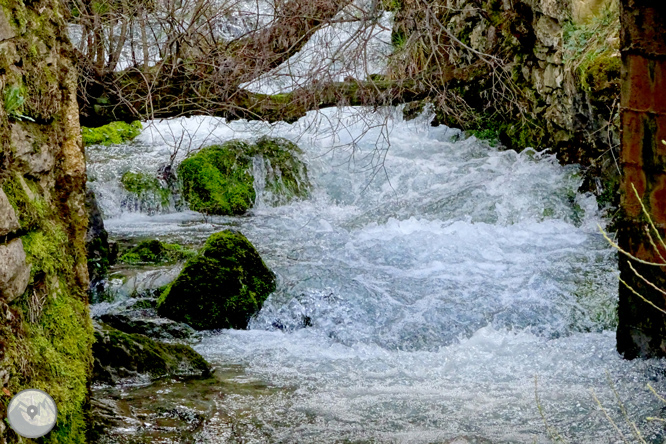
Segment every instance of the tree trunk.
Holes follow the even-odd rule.
[[[666,250],[654,247],[660,243],[654,231],[645,231],[650,225],[640,206],[642,200],[662,239],[666,230],[666,142],[666,109],[666,2],[662,0],[622,0],[621,20],[622,24],[622,149],[621,158],[623,170],[622,197],[623,219],[618,232],[620,248],[641,260],[665,264]],[[628,285],[620,283],[619,300],[619,323],[617,333],[617,349],[626,358],[666,356],[666,315],[657,308],[666,309],[666,295],[646,282],[666,291],[666,267],[641,264],[620,253],[619,263],[621,279]],[[637,295],[632,289],[650,301],[654,306]],[[635,196],[634,186],[640,200]]]

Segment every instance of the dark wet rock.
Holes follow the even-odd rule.
[[[160,293],[153,293],[159,290],[147,290],[143,293],[148,297],[140,297],[130,300],[126,306],[126,311],[149,310],[156,309],[157,305],[157,298],[164,289],[159,289]]]
[[[104,279],[106,278],[110,265],[114,265],[117,255],[117,244],[108,242],[108,234],[104,226],[103,217],[94,193],[91,189],[87,189],[86,194],[86,207],[88,214],[88,228],[85,239],[87,253],[88,267],[88,271],[90,279],[90,290],[94,293],[101,293],[104,289]]]
[[[199,330],[221,328],[246,328],[249,320],[261,307],[268,295],[275,290],[275,277],[265,264],[252,244],[241,233],[228,230],[211,235],[198,256],[188,261],[179,276],[165,291],[160,297],[158,304],[158,313],[162,316],[186,323]]]
[[[98,318],[98,320],[125,333],[135,333],[144,335],[154,339],[171,341],[175,340],[194,341],[199,340],[199,335],[193,328],[186,324],[163,318],[155,317],[141,317],[125,314],[104,314]],[[144,299],[139,302],[148,302]],[[145,307],[149,311],[151,307]]]
[[[211,367],[209,363],[189,346],[181,344],[168,344],[156,341],[142,334],[125,333],[110,326],[99,322],[94,322],[95,342],[93,346],[94,367],[93,372],[93,380],[97,382],[117,383],[126,378],[135,378],[145,375],[152,379],[168,376],[208,376],[211,372]]]

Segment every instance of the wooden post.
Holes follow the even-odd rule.
[[[623,65],[621,99],[622,140],[621,159],[623,169],[622,194],[622,220],[618,234],[620,247],[640,259],[652,262],[665,263],[666,251],[657,251],[653,244],[660,245],[657,237],[651,232],[652,242],[646,231],[647,222],[633,188],[634,186],[663,238],[666,231],[666,144],[661,141],[666,140],[666,0],[621,0],[621,20],[622,24],[621,47]],[[619,323],[617,333],[617,349],[627,360],[639,357],[666,356],[666,315],[639,297],[621,282],[619,294]],[[620,278],[658,307],[666,309],[666,295],[652,287],[631,270],[631,265],[641,275],[661,289],[666,290],[666,267],[642,265],[620,253],[619,261]]]

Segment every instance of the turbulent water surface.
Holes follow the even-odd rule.
[[[239,229],[250,239],[279,278],[278,288],[246,330],[210,332],[195,349],[221,368],[243,368],[226,382],[271,387],[258,392],[229,389],[219,377],[223,398],[215,402],[214,413],[194,434],[198,442],[273,442],[296,443],[370,442],[431,443],[466,437],[482,442],[548,443],[548,429],[575,443],[623,442],[596,401],[596,397],[629,440],[632,434],[618,403],[621,399],[628,419],[636,422],[648,442],[663,442],[659,424],[644,418],[659,415],[663,406],[645,385],[664,390],[663,365],[660,361],[625,362],[615,353],[616,256],[599,234],[597,223],[602,223],[594,196],[577,193],[581,178],[576,166],[561,167],[549,153],[500,151],[472,138],[458,141],[460,132],[443,127],[430,128],[426,117],[405,123],[393,109],[374,113],[349,109],[311,114],[290,126],[196,118],[154,123],[133,144],[88,150],[90,185],[97,191],[111,236],[126,239],[155,238],[199,246],[210,233],[229,227]],[[175,204],[133,201],[120,187],[119,178],[126,170],[155,173],[180,143],[176,163],[192,148],[237,137],[257,137],[264,134],[287,137],[304,148],[314,190],[310,199],[272,208],[258,181],[258,203],[246,216],[204,218]]]

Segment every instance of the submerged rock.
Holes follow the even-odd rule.
[[[268,295],[275,290],[275,276],[267,267],[252,244],[240,233],[229,230],[225,230],[209,237],[199,256],[189,260],[176,280],[168,286],[158,300],[158,313],[162,316],[187,323],[196,329],[235,328],[246,328],[250,317],[258,312]]]
[[[294,143],[285,139],[263,137],[253,144],[238,140],[233,140],[220,145],[209,146],[188,157],[179,165],[178,174],[182,183],[182,194],[192,210],[208,214],[225,215],[242,214],[254,205],[256,197],[254,180],[265,182],[265,188],[275,195],[281,197],[276,203],[283,203],[295,197],[305,197],[309,191],[306,167],[298,157],[303,153]],[[254,159],[260,159],[262,167],[261,178],[252,177]]]
[[[125,333],[110,326],[95,321],[95,342],[93,346],[94,367],[93,372],[93,380],[100,382],[116,383],[125,378],[147,375],[152,379],[168,376],[208,376],[211,372],[211,367],[209,363],[188,345],[178,344],[168,344],[159,342],[140,334]]]
[[[171,264],[176,262],[193,256],[195,252],[187,249],[177,244],[169,244],[161,242],[158,240],[148,240],[140,243],[126,252],[120,257],[120,261],[127,264],[137,264],[141,263],[160,264]]]
[[[195,341],[199,340],[198,334],[193,328],[186,324],[163,318],[155,317],[145,317],[135,314],[130,313],[126,314],[107,314],[101,315],[98,319],[102,322],[125,333],[132,333],[141,334],[154,339],[172,341],[174,340]]]

